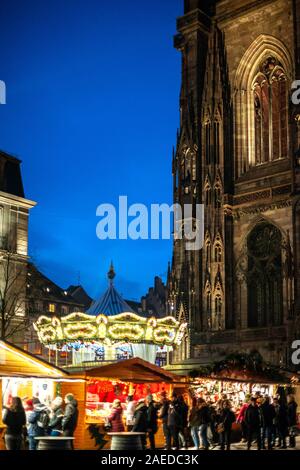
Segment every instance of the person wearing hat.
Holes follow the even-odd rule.
[[[158,419],[157,414],[158,410],[156,405],[151,394],[149,394],[146,399],[147,407],[147,418],[148,434],[150,445],[151,450],[155,450],[156,449],[155,442],[155,434],[157,433],[158,427],[157,421]]]
[[[145,403],[145,399],[141,398],[138,402],[134,414],[134,424],[132,430],[132,432],[138,432],[145,433],[142,437],[142,446],[144,450],[146,447],[146,434],[148,430],[148,420],[147,407]]]
[[[37,450],[38,441],[34,437],[40,437],[46,435],[47,430],[49,421],[49,412],[48,407],[40,402],[39,398],[33,397],[32,401],[33,407],[33,411],[30,412],[28,416],[28,430],[29,450]]]

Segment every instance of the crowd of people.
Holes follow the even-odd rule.
[[[129,432],[139,432],[144,433],[142,440],[142,446],[145,450],[147,441],[147,436],[148,436],[151,450],[156,449],[155,442],[155,435],[158,429],[158,419],[159,405],[155,403],[152,395],[148,395],[145,399],[143,398],[135,402],[132,395],[127,397],[127,407],[125,423],[127,429],[125,429],[123,418],[123,408],[120,400],[116,399],[113,403],[111,412],[107,419],[106,427],[112,432],[123,432],[126,430]]]
[[[175,393],[169,399],[166,392],[161,392],[156,402],[151,394],[144,398],[135,401],[133,396],[127,396],[127,408],[125,412],[119,399],[114,400],[110,413],[106,421],[106,430],[113,432],[143,432],[142,446],[145,450],[148,438],[151,451],[156,449],[156,436],[159,420],[161,421],[166,450],[194,447],[194,448],[208,450],[218,446],[222,450],[231,450],[233,424],[238,423],[241,430],[241,437],[246,449],[250,450],[252,445],[256,445],[258,450],[265,449],[271,450],[276,446],[283,449],[296,446],[297,414],[297,404],[293,395],[288,395],[287,400],[281,396],[277,396],[272,399],[268,396],[263,396],[258,393],[254,396],[248,396],[237,413],[232,410],[231,403],[225,394],[216,402],[194,397],[189,407],[184,397]],[[11,406],[3,408],[3,422],[6,426],[5,441],[7,450],[18,450],[22,448],[37,449],[37,437],[48,436],[73,436],[78,420],[77,402],[72,394],[67,394],[64,399],[58,396],[53,400],[50,407],[40,402],[39,398],[35,397],[24,402],[18,397],[12,397]]]
[[[237,418],[242,427],[242,438],[247,445],[249,451],[255,438],[258,450],[265,449],[272,450],[274,446],[284,449],[287,449],[287,438],[289,438],[289,447],[296,447],[297,408],[297,404],[293,395],[288,395],[286,402],[283,397],[275,396],[272,401],[268,396],[263,397],[259,396],[253,397],[246,401],[242,407]]]
[[[6,426],[6,430],[4,438],[7,450],[18,450],[23,449],[36,450],[38,442],[35,438],[49,435],[52,436],[65,436],[72,437],[76,428],[78,417],[77,401],[71,393],[66,395],[64,399],[58,396],[54,399],[49,407],[41,402],[39,398],[35,397],[24,402],[18,397],[12,397],[10,407],[3,407],[3,414],[2,421]]]
[[[166,450],[185,448],[192,446],[197,449],[207,450],[218,447],[222,450],[231,450],[233,424],[236,423],[240,425],[242,440],[245,444],[245,448],[250,450],[252,445],[256,444],[258,450],[264,449],[271,450],[276,446],[285,449],[288,444],[291,448],[296,446],[297,404],[293,395],[288,395],[287,401],[279,397],[274,397],[272,401],[269,396],[262,396],[258,393],[254,396],[247,397],[239,412],[235,413],[232,409],[230,401],[225,394],[215,403],[199,398],[193,398],[190,408],[184,398],[173,393],[170,400],[164,392],[160,394],[160,400],[155,402],[151,394],[135,403],[132,396],[128,396],[125,426],[124,424],[122,403],[118,400],[114,401],[111,412],[107,420],[107,425],[112,432],[132,431],[145,433],[142,443],[144,449],[149,438],[149,446],[153,451],[156,447],[155,438],[158,428],[158,418],[162,423]]]

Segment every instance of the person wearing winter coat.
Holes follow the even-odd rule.
[[[143,398],[139,400],[135,410],[134,417],[134,424],[132,430],[132,432],[138,432],[145,433],[141,438],[143,450],[144,449],[146,448],[146,434],[148,430],[148,412],[146,404],[144,399]]]
[[[27,450],[29,446],[28,429],[29,424],[28,422],[28,418],[30,414],[33,410],[33,404],[32,399],[26,399],[28,398],[24,399],[23,404],[25,412],[26,418],[26,427],[24,428],[25,446],[26,450]]]
[[[115,399],[113,403],[110,415],[108,416],[108,420],[111,424],[111,432],[124,432],[125,430],[122,417],[123,413],[123,411],[120,400],[116,399]]]
[[[278,447],[285,449],[287,448],[286,438],[288,435],[288,420],[287,407],[283,401],[282,399],[280,402],[278,398],[274,398],[273,403],[274,403],[275,413],[275,417],[274,421],[276,432],[277,435],[279,439],[278,442]]]
[[[217,427],[218,413],[216,407],[212,401],[208,402],[208,403],[210,419],[208,430],[209,434],[208,435],[208,440],[211,447],[214,448],[219,442],[219,435],[217,431]]]
[[[62,397],[56,397],[51,404],[51,410],[49,423],[48,427],[48,431],[51,436],[57,437],[62,435],[62,420],[64,416],[63,407],[63,401]]]
[[[29,399],[25,401],[24,406],[25,413],[26,417],[26,422],[28,422],[28,418],[30,414],[33,410],[33,400],[31,399]]]
[[[256,398],[252,397],[250,400],[250,402],[245,414],[245,422],[247,426],[248,440],[247,448],[250,450],[252,442],[255,436],[257,443],[257,449],[261,451],[261,414],[256,402]]]
[[[287,398],[287,413],[289,432],[289,447],[293,448],[296,446],[295,433],[294,429],[297,424],[297,408],[298,406],[293,395],[289,394]]]
[[[38,398],[34,397],[32,400],[33,406],[33,410],[28,416],[28,430],[29,450],[36,450],[38,445],[38,441],[34,438],[39,437],[46,435],[47,430],[49,421],[49,411],[46,405],[42,404]]]
[[[73,394],[70,393],[65,396],[64,400],[65,402],[65,406],[64,415],[62,419],[62,426],[63,436],[69,437],[73,437],[75,430],[77,426],[78,418],[78,404]],[[73,439],[71,442],[71,448],[74,449],[73,443]]]
[[[201,445],[203,449],[208,450],[209,448],[209,443],[207,434],[208,428],[210,421],[210,413],[209,408],[207,404],[204,399],[200,398],[198,402],[199,404],[199,417],[200,425],[199,429],[200,435]]]
[[[245,420],[246,411],[249,405],[249,398],[251,397],[247,397],[245,400],[245,401],[241,408],[237,417],[237,422],[241,425],[242,435],[242,440],[243,442],[247,442],[247,426]]]
[[[4,407],[4,410],[2,419],[3,423],[7,426],[5,433],[5,445],[7,450],[20,450],[22,445],[23,437],[23,429],[26,423],[26,417],[24,409],[20,397],[12,397],[12,403],[10,407]]]
[[[180,404],[178,400],[177,395],[173,393],[171,402],[170,402],[168,410],[168,418],[167,423],[170,433],[168,444],[167,448],[172,449],[172,443],[176,450],[179,450],[179,432],[181,424],[181,411]]]
[[[163,431],[164,436],[165,440],[165,449],[167,450],[171,450],[171,437],[170,430],[168,426],[168,413],[170,402],[167,397],[166,391],[162,391],[160,395],[160,400],[159,407],[160,405],[158,416],[162,421]]]
[[[158,425],[157,421],[158,419],[157,414],[158,410],[156,404],[153,399],[153,395],[148,395],[146,399],[147,407],[147,428],[151,451],[156,449],[155,442],[155,433],[156,435],[158,429]]]
[[[136,402],[134,400],[132,395],[129,395],[127,398],[127,402],[126,419],[126,424],[127,430],[129,433],[132,429],[134,424],[134,414],[136,406]]]
[[[189,413],[188,418],[188,425],[190,429],[191,435],[194,445],[197,450],[200,449],[200,443],[199,430],[200,424],[199,413],[199,409],[197,401],[197,398],[193,398],[192,402],[192,406]]]
[[[180,412],[181,418],[180,416],[179,431],[179,442],[181,446],[187,449],[188,447],[187,427],[188,419],[188,414],[189,408],[185,401],[183,396],[182,395],[178,397],[178,400],[180,408]]]
[[[223,430],[220,434],[220,440],[221,450],[225,450],[226,446],[226,450],[230,451],[232,426],[235,421],[236,420],[235,415],[231,409],[231,404],[229,400],[225,400],[223,403],[223,408],[219,413],[219,425],[221,425]]]
[[[260,408],[262,415],[262,448],[265,449],[265,441],[267,438],[267,446],[268,450],[272,450],[272,438],[274,430],[274,426],[275,410],[274,406],[270,403],[270,399],[267,395],[261,404]]]

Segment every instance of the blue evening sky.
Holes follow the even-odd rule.
[[[0,107],[0,148],[21,159],[26,197],[39,203],[31,212],[29,234],[29,251],[40,269],[62,287],[81,282],[91,296],[96,296],[107,286],[106,273],[112,258],[117,272],[116,286],[126,298],[137,299],[151,286],[155,275],[165,276],[172,249],[170,241],[101,241],[96,238],[96,207],[102,203],[117,203],[119,195],[127,195],[129,203],[172,203],[172,180],[171,169],[172,151],[179,119],[178,106],[180,83],[180,55],[173,47],[173,36],[176,31],[176,18],[183,13],[183,0],[1,0],[1,23],[0,34],[1,54],[0,79],[7,83],[7,104]]]

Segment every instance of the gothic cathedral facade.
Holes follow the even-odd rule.
[[[204,245],[200,251],[187,251],[184,240],[174,240],[172,265],[168,277],[168,300],[170,312],[188,322],[188,334],[181,348],[174,353],[173,362],[191,361],[210,362],[232,352],[259,350],[265,360],[278,365],[289,365],[292,341],[300,337],[300,106],[292,102],[292,84],[300,74],[300,0],[223,0],[219,1],[185,0],[184,15],[178,19],[175,46],[182,54],[182,84],[180,96],[180,129],[177,136],[177,145],[173,155],[174,203],[181,204],[204,205]]]

